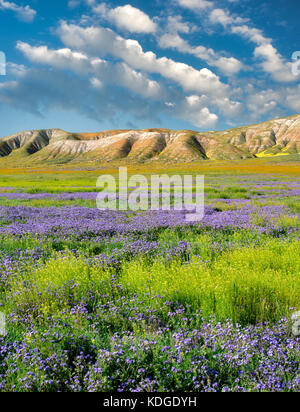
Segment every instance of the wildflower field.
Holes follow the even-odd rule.
[[[0,336],[0,391],[82,392],[107,391],[186,391],[199,392],[286,391],[298,392],[300,388],[300,339],[292,331],[292,314],[300,309],[300,245],[299,241],[300,179],[297,173],[273,173],[270,167],[265,175],[261,169],[243,170],[238,174],[233,170],[205,169],[205,216],[202,222],[187,223],[184,211],[153,211],[141,212],[101,211],[96,208],[96,177],[100,172],[30,172],[2,171],[0,183],[0,309],[6,317],[6,335]]]

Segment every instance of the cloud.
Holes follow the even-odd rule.
[[[279,91],[275,91],[271,89],[269,89],[262,91],[258,91],[254,89],[250,85],[250,92],[247,97],[247,107],[254,117],[259,116],[263,114],[271,112],[278,106],[279,102],[283,100],[282,97],[283,97]]]
[[[300,85],[299,85],[294,88],[290,88],[285,92],[287,92],[286,101],[287,106],[293,110],[297,113],[300,113]]]
[[[215,101],[215,105],[219,108],[219,112],[227,119],[231,119],[236,118],[236,117],[241,115],[243,107],[242,103],[238,101],[230,100],[230,99],[226,97],[222,99],[218,99]],[[238,97],[241,98],[241,96]]]
[[[36,15],[36,11],[29,6],[30,5],[23,6],[19,6],[15,3],[3,0],[0,0],[0,10],[9,10],[15,12],[18,18],[23,21],[29,23],[31,23],[34,19]]]
[[[202,45],[196,46],[191,45],[178,34],[181,33],[188,34],[198,29],[196,27],[185,22],[183,22],[181,16],[168,16],[167,23],[166,22],[164,33],[157,36],[158,44],[160,47],[165,49],[170,48],[174,49],[182,53],[189,54],[205,61],[210,67],[217,67],[220,71],[226,75],[232,75],[241,71],[245,67],[237,58],[226,56],[224,52],[215,52],[212,48],[208,48]]]
[[[154,33],[157,28],[156,23],[151,20],[149,16],[139,9],[132,6],[128,4],[124,6],[120,6],[112,9],[109,9],[105,3],[101,3],[100,5],[93,7],[93,11],[99,14],[106,19],[112,23],[120,29],[125,30],[136,33]]]
[[[81,2],[81,0],[69,0],[68,3],[68,7],[73,8],[71,9],[75,8],[79,6]]]
[[[263,69],[266,73],[270,73],[272,75],[273,79],[279,82],[292,82],[296,80],[294,75],[292,71],[292,62],[286,62],[274,47],[270,43],[266,43],[259,46],[255,49],[254,54],[255,57],[262,59],[261,65]]]
[[[254,57],[262,61],[260,65],[264,72],[270,74],[275,81],[280,82],[292,82],[296,80],[292,73],[291,63],[284,59],[272,44],[272,39],[265,37],[262,31],[254,27],[251,27],[244,23],[248,20],[238,17],[232,16],[227,10],[219,9],[215,9],[211,11],[209,18],[212,23],[217,24],[221,24],[225,29],[229,29],[231,33],[239,35],[257,45],[254,51]]]
[[[218,115],[212,112],[209,106],[222,107],[224,100],[221,96],[218,102],[206,96],[193,95],[186,97],[180,91],[170,88],[166,89],[142,73],[136,71],[124,62],[110,62],[97,57],[91,57],[80,51],[75,51],[68,48],[54,50],[44,46],[35,47],[23,42],[17,42],[17,49],[23,53],[25,57],[33,63],[50,66],[50,70],[40,69],[41,70],[23,68],[18,71],[18,82],[3,84],[0,93],[0,101],[20,109],[41,115],[49,109],[63,107],[66,103],[69,109],[78,111],[86,116],[95,119],[100,115],[97,108],[92,108],[90,102],[99,98],[106,106],[112,119],[125,112],[129,100],[129,112],[138,119],[142,119],[143,112],[147,118],[158,120],[161,115],[171,116],[177,119],[182,119],[200,128],[213,128],[219,120]],[[77,108],[74,101],[81,96]],[[132,93],[137,96],[134,105]],[[72,71],[76,77],[66,74]],[[53,82],[56,77],[58,81],[54,86]],[[70,92],[74,88],[74,97]],[[231,101],[227,98],[226,105]],[[28,92],[31,87],[33,93]],[[102,120],[102,113],[98,120]],[[49,102],[46,101],[49,94]],[[46,91],[49,86],[50,92]],[[108,98],[104,101],[106,94]]]
[[[132,117],[134,122],[138,122],[144,127],[145,123],[154,124],[162,124],[161,115],[169,116],[187,121],[195,126],[203,128],[210,128],[216,124],[218,117],[202,104],[201,99],[197,102],[178,94],[168,95],[173,100],[167,103],[163,98],[157,101],[146,99],[142,96],[132,94],[126,89],[121,89],[96,77],[91,77],[84,78],[78,75],[74,76],[55,68],[51,70],[31,68],[19,73],[17,80],[0,83],[0,103],[10,106],[14,109],[33,114],[42,118],[52,110],[59,110],[75,112],[101,123],[105,121],[117,126],[122,126],[124,117]]]
[[[291,74],[290,65],[275,47],[274,41],[253,25],[249,19],[243,18],[224,9],[215,8],[217,1],[176,0],[177,4],[187,10],[176,8],[172,15],[152,18],[140,10],[123,2],[121,7],[107,6],[112,3],[93,0],[69,0],[69,7],[88,5],[93,12],[84,14],[79,23],[60,22],[57,32],[63,43],[57,48],[21,42],[17,42],[17,49],[31,62],[25,66],[7,62],[7,78],[0,78],[0,102],[18,109],[45,116],[49,110],[69,110],[98,121],[124,126],[124,120],[143,125],[149,121],[149,127],[173,117],[177,122],[181,119],[200,129],[214,129],[221,119],[228,123],[237,119],[245,124],[265,120],[264,114],[271,118],[291,110],[300,112],[300,86],[289,87],[285,84],[276,84],[273,91],[268,83],[269,77],[279,83],[298,80]],[[234,75],[248,68],[240,61],[225,51],[212,49],[209,44],[201,45],[194,42],[198,36],[190,35],[201,28],[195,27],[196,21],[201,21],[205,28],[217,30],[231,35],[238,35],[248,43],[253,44],[253,64],[255,60],[257,73],[253,71],[253,79]],[[146,49],[142,42],[134,39],[135,35],[117,35],[118,28],[128,32],[154,34],[150,41],[157,41],[155,52]],[[26,9],[11,2],[0,0],[0,8],[4,10],[3,4],[15,6],[9,9],[17,14],[17,8]],[[183,54],[181,58],[169,58],[167,51],[161,49],[173,49]],[[117,27],[116,31],[97,25],[101,21],[107,21]],[[196,64],[185,64],[187,54],[202,60]],[[190,11],[197,13],[196,20],[186,21]],[[230,76],[230,80],[223,80],[219,74]],[[185,19],[179,15],[178,10],[184,12]]]
[[[10,75],[18,76],[22,74],[24,74],[27,69],[27,67],[23,65],[18,64],[10,62],[7,62],[6,67],[7,70],[7,74],[12,74]]]
[[[186,8],[193,10],[203,10],[209,8],[213,6],[213,2],[205,0],[177,0],[178,4],[183,7]]]
[[[244,65],[237,59],[233,57],[226,57],[221,55],[213,50],[213,49],[202,46],[192,46],[181,37],[177,34],[173,34],[167,33],[160,37],[158,43],[161,48],[172,48],[177,50],[183,53],[191,54],[198,58],[204,60],[208,64],[213,67],[217,67],[220,71],[227,75],[235,74],[241,71]]]
[[[213,9],[211,12],[209,17],[211,22],[215,23],[219,23],[225,26],[244,23],[247,19],[236,17],[231,16],[229,12],[227,10],[219,9]]]
[[[200,96],[195,95],[191,95],[186,98],[184,112],[185,117],[192,123],[198,127],[210,128],[215,126],[218,121],[218,116],[210,111],[207,107],[203,107],[204,103]]]
[[[178,15],[176,16],[168,16],[167,23],[167,32],[170,33],[189,33],[195,29],[195,28],[192,24],[188,23],[182,21],[182,16]]]
[[[102,56],[109,55],[120,59],[135,69],[151,73],[159,74],[163,77],[174,82],[182,87],[186,91],[193,91],[199,93],[208,93],[214,95],[225,96],[229,90],[229,86],[221,82],[218,76],[206,68],[198,70],[184,63],[178,62],[165,57],[158,58],[154,52],[144,52],[138,41],[130,39],[125,39],[109,29],[98,27],[89,27],[83,28],[79,26],[62,22],[58,32],[59,35],[64,44],[78,50],[83,50],[92,55]]]
[[[85,76],[93,76],[92,85],[106,84],[114,84],[128,89],[131,91],[147,98],[160,99],[163,95],[163,88],[155,81],[151,80],[145,75],[134,70],[124,63],[113,63],[97,58],[90,58],[85,54],[73,51],[67,48],[64,49],[52,50],[45,46],[35,47],[23,42],[18,42],[17,47],[30,61],[41,64],[46,64],[61,70],[71,70],[75,73]]]
[[[258,45],[271,43],[272,39],[266,38],[264,35],[262,31],[256,28],[250,27],[247,25],[239,25],[235,26],[231,26],[231,32],[245,38]]]
[[[120,125],[120,118],[131,116],[135,119],[143,122],[147,121],[151,124],[159,122],[160,115],[166,106],[163,103],[147,100],[137,95],[133,95],[128,91],[109,85],[110,86],[96,89],[89,79],[82,78],[78,76],[71,76],[63,71],[39,69],[29,69],[20,76],[17,81],[13,81],[0,83],[0,103],[11,106],[14,109],[33,114],[42,118],[52,110],[60,110],[74,112],[89,118],[95,120],[100,124],[104,121],[113,124]]]

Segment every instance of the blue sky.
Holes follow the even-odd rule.
[[[164,0],[142,1],[54,0],[50,1],[38,0],[10,1],[0,0],[0,49],[6,56],[6,75],[0,75],[0,110],[1,120],[0,137],[25,129],[60,128],[70,131],[95,131],[114,129],[161,127],[174,129],[219,130],[264,121],[268,119],[300,113],[300,78],[291,55],[300,49],[300,0],[276,0],[264,1],[242,0]]]

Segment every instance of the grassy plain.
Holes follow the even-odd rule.
[[[257,159],[241,162],[207,162],[177,165],[149,164],[129,167],[129,174],[205,174],[206,205],[225,218],[221,226],[209,226],[151,227],[147,230],[105,234],[91,231],[82,233],[50,231],[45,235],[30,233],[30,225],[26,226],[28,233],[17,234],[17,230],[30,220],[22,219],[20,206],[45,208],[45,226],[53,210],[47,208],[77,207],[96,208],[95,199],[79,198],[77,193],[96,192],[96,180],[100,173],[118,175],[116,165],[94,170],[2,169],[0,183],[0,271],[0,297],[2,310],[7,316],[7,336],[1,340],[3,347],[0,370],[0,390],[27,391],[167,390],[206,391],[299,391],[299,340],[291,335],[291,314],[300,308],[300,267],[299,212],[300,167],[297,156],[285,156],[280,159]],[[251,210],[247,228],[226,221],[231,213],[238,215],[246,209]],[[6,214],[12,206],[20,215],[17,220]],[[66,193],[73,193],[75,198],[63,198]],[[268,208],[280,211],[273,214]]]

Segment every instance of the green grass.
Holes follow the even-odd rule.
[[[14,254],[18,251],[24,251],[42,247],[46,250],[51,250],[51,242],[46,240],[42,241],[31,236],[14,237],[10,235],[0,236],[0,253],[4,253],[10,255]]]
[[[12,309],[20,306],[24,309],[27,307],[31,308],[35,307],[35,310],[44,314],[57,313],[69,306],[75,301],[79,301],[85,297],[88,292],[94,291],[95,294],[107,292],[110,278],[110,272],[104,270],[88,261],[82,256],[77,258],[71,254],[63,255],[56,254],[43,265],[35,268],[29,264],[9,282],[10,293],[7,307]]]
[[[258,247],[252,246],[231,251],[220,255],[210,264],[204,264],[202,260],[194,257],[188,265],[176,260],[166,265],[162,259],[150,263],[142,259],[125,264],[121,272],[121,281],[130,290],[144,293],[146,289],[152,294],[158,293],[172,300],[191,305],[195,309],[200,307],[206,317],[214,314],[219,320],[232,319],[237,322],[248,323],[255,323],[263,321],[277,320],[282,316],[289,314],[289,308],[299,305],[300,297],[300,263],[299,259],[300,251],[299,242],[286,243],[271,239],[262,246]]]
[[[0,198],[0,205],[8,207],[18,206],[35,207],[64,207],[77,206],[93,208],[97,207],[96,200],[89,200],[77,199],[75,198],[71,200],[42,199],[14,199]]]

